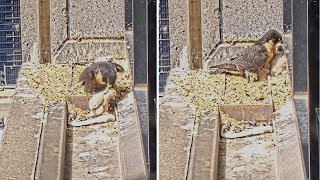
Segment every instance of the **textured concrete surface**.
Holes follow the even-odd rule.
[[[142,180],[147,179],[147,175],[146,164],[144,153],[143,144],[139,120],[137,119],[138,111],[135,102],[134,97],[132,92],[128,94],[128,97],[118,103],[118,115],[120,131],[119,130],[120,144],[120,148],[121,162],[123,171],[122,173],[125,179],[132,180],[140,179]]]
[[[94,42],[87,40],[89,41],[76,42],[78,41],[69,41],[63,46],[59,52],[55,57],[53,61],[54,63],[81,62],[91,62],[95,59],[99,57],[111,55],[115,57],[116,58],[127,58],[128,54],[127,56],[126,43],[123,41],[99,41],[92,43]]]
[[[176,179],[187,179],[187,174],[191,148],[193,131],[196,115],[195,109],[191,107],[187,104],[183,102],[181,96],[174,96],[171,94],[172,90],[170,89],[174,89],[176,85],[170,82],[168,82],[163,100],[160,104],[159,115],[159,165],[160,167],[158,171],[161,179],[167,180]]]
[[[282,15],[282,1],[274,0],[235,0],[231,1],[223,0],[222,3],[222,17],[223,41],[233,41],[252,40],[256,40],[271,28],[279,30],[282,30],[283,25],[282,20],[283,16]]]
[[[220,20],[219,15],[220,17],[219,6],[219,1],[217,0],[202,0],[201,3],[201,16],[202,36],[202,59],[205,60],[208,58],[210,54],[216,46],[220,41]]]
[[[39,48],[37,44],[39,28],[38,30],[38,1],[36,0],[31,0],[29,1],[21,1],[20,6],[21,25],[22,51],[23,61],[27,61],[29,53],[34,49],[35,50],[39,50]]]
[[[63,0],[52,0],[54,1],[50,1],[50,13],[51,37],[51,53],[53,57],[55,53],[56,53],[59,48],[67,38],[68,19],[67,15],[67,1]]]
[[[124,1],[112,0],[107,1],[91,0],[93,1],[85,0],[69,0],[69,16],[70,36],[71,38],[90,37],[103,37],[110,38],[114,37],[119,38],[123,38],[125,29],[125,12]]]
[[[301,180],[306,179],[305,170],[303,166],[303,156],[301,147],[301,143],[299,137],[298,123],[296,118],[294,114],[294,105],[292,100],[290,100],[281,108],[275,113],[274,121],[275,121],[276,130],[278,145],[278,155],[280,171],[280,177],[283,179],[294,179]]]
[[[13,97],[12,109],[10,110],[8,119],[7,119],[5,131],[1,145],[0,162],[0,179],[33,179],[35,175],[36,163],[36,159],[38,155],[38,150],[43,119],[44,115],[44,110],[43,101],[32,92],[29,87],[25,77],[20,74],[17,82],[15,94]],[[23,68],[28,68],[28,65],[23,65]]]
[[[198,130],[196,135],[194,135],[195,139],[192,147],[193,151],[190,162],[190,165],[188,175],[188,179],[192,180],[193,179],[199,179],[216,180],[218,173],[218,159],[219,141],[220,137],[219,132],[219,115],[218,111],[204,110],[200,112],[200,117],[198,125]]]
[[[299,129],[300,135],[300,139],[302,147],[304,163],[306,170],[307,175],[309,172],[309,134],[308,107],[308,98],[307,94],[304,96],[296,98],[295,96],[294,101],[294,102],[296,113]]]
[[[40,152],[38,160],[37,172],[36,177],[40,179],[46,179],[59,180],[63,178],[64,172],[65,149],[66,135],[66,125],[67,117],[66,106],[63,104],[57,103],[50,106],[48,110],[48,114],[43,128],[41,145],[40,148]]]
[[[160,109],[159,138],[159,154],[160,170],[159,168],[160,179],[168,180],[173,179],[185,179],[187,176],[187,172],[190,154],[190,150],[192,141],[192,134],[194,125],[195,115],[195,111],[187,105],[174,98],[168,98],[164,103],[160,105]]]
[[[5,133],[3,139],[0,156],[0,179],[21,179],[21,180],[34,178],[34,171],[36,167],[36,158],[38,154],[38,149],[39,145],[42,121],[44,110],[44,108],[40,99],[34,95],[30,94],[17,94],[13,99],[14,101],[12,109],[9,116]]]
[[[183,54],[188,53],[189,43],[189,39],[188,35],[189,31],[189,16],[188,11],[189,7],[188,2],[190,1],[184,0],[177,0],[175,1],[169,1],[169,18],[170,46],[170,60],[174,67],[179,67],[181,66],[180,61],[179,63],[181,54]],[[187,56],[188,59],[188,54]]]
[[[64,179],[94,179],[98,180],[113,179],[121,179],[120,175],[121,169],[120,163],[119,144],[118,136],[117,132],[118,126],[116,123],[111,122],[107,123],[99,124],[88,126],[76,127],[68,127],[67,130],[66,152],[66,157],[64,167]]]
[[[249,180],[249,179],[256,180],[254,179],[264,180],[269,179],[275,180],[279,179],[278,174],[277,153],[276,138],[274,133],[268,133],[256,136],[251,136],[243,138],[231,139],[220,139],[219,160],[219,173],[218,180],[230,179]]]

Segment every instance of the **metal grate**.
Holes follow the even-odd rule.
[[[20,0],[0,0],[0,76],[1,74],[0,82],[2,86],[11,86],[16,84],[16,79],[22,63],[21,41],[20,20]]]
[[[160,96],[164,93],[167,77],[168,77],[171,65],[170,60],[170,49],[169,28],[169,17],[168,4],[168,0],[160,0],[159,9],[159,90]]]

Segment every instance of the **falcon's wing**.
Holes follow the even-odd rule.
[[[254,71],[261,67],[264,64],[267,57],[267,53],[265,48],[260,45],[254,44],[238,53],[237,56],[233,56],[233,58],[229,61],[219,65],[209,67],[212,68],[216,68],[229,70],[234,71],[238,70],[239,71],[241,70]]]
[[[239,68],[241,70],[254,71],[261,67],[264,64],[267,57],[267,53],[266,49],[262,46],[260,45],[254,44],[244,50],[241,56],[231,61],[232,63],[236,64]]]

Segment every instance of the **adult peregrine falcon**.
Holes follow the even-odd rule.
[[[275,51],[275,45],[280,42],[282,43],[282,35],[278,31],[274,30],[269,30],[264,36],[252,45],[245,49],[244,49],[229,61],[222,64],[209,67],[210,69],[212,68],[216,69],[209,73],[212,74],[223,73],[229,71],[238,71],[242,76],[244,75],[250,82],[253,75],[257,75],[254,73],[261,68],[266,62],[270,62],[274,55]],[[256,76],[255,79],[256,81]]]
[[[95,62],[93,63],[89,66],[84,69],[80,76],[79,80],[81,85],[85,87],[85,89],[84,87],[85,92],[99,92],[103,90],[104,88],[109,87],[114,87],[117,77],[117,72],[124,72],[124,71],[123,67],[118,64],[110,62],[104,61],[98,61],[100,62]]]

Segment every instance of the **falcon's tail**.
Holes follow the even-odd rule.
[[[117,72],[124,72],[124,68],[120,65],[116,63],[111,63],[114,68],[115,68]]]

